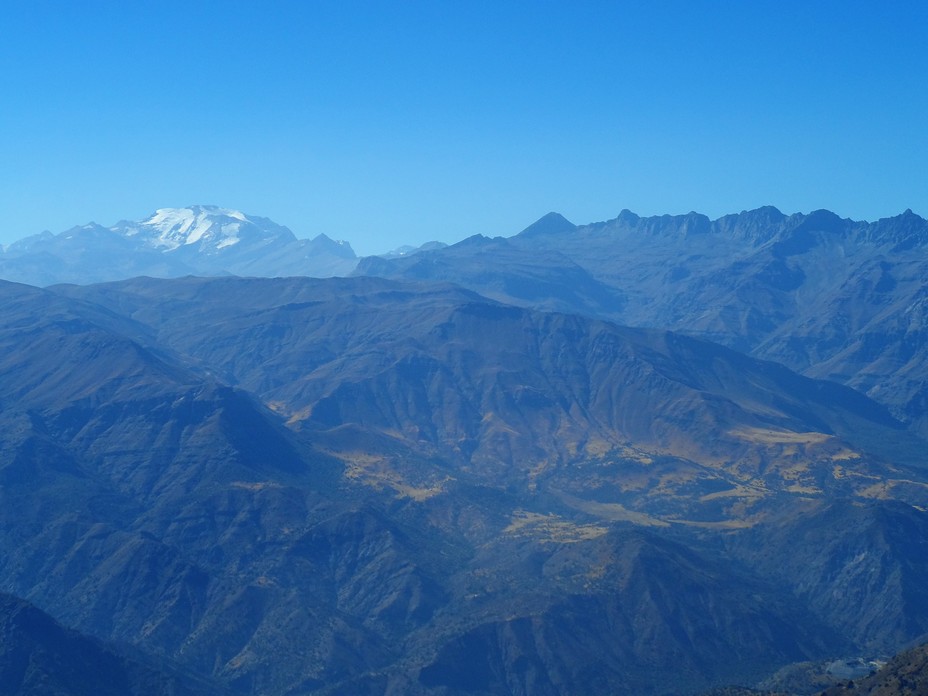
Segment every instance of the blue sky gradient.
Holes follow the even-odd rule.
[[[788,213],[825,208],[858,220],[892,216],[908,208],[928,217],[928,53],[924,46],[928,17],[926,2],[594,2],[224,2],[7,0],[0,14],[0,209],[0,244],[47,229],[56,232],[93,220],[102,224],[145,217],[157,208],[209,203],[271,218],[305,238],[323,232],[369,254],[435,239],[452,242],[475,233],[511,235],[552,209],[579,223],[613,218],[624,207],[643,215],[700,211],[712,217],[771,204]]]

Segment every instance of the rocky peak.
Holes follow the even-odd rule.
[[[553,235],[573,231],[577,227],[560,214],[556,212],[550,212],[545,215],[519,233],[519,236],[526,237],[545,235]]]

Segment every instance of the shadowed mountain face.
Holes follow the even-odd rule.
[[[896,415],[923,430],[928,414],[924,392],[927,337],[924,331],[927,222],[911,212],[872,223],[848,221],[826,211],[787,216],[769,207],[712,220],[697,214],[641,218],[627,211],[607,222],[576,226],[550,215],[509,240],[479,238],[409,258],[362,260],[357,272],[391,278],[449,280],[498,299],[526,306],[544,306],[615,320],[624,324],[669,329],[705,337],[816,377],[827,378],[858,388],[892,408]],[[598,289],[570,295],[561,279],[566,268],[585,278],[583,287]],[[509,289],[531,278],[543,278],[531,294]]]
[[[124,656],[94,640],[64,628],[29,603],[6,594],[0,594],[0,691],[3,696],[175,696],[218,696],[227,692],[198,679],[154,667]]]
[[[846,654],[863,646],[893,648],[926,629],[928,609],[913,590],[925,572],[920,539],[928,538],[924,447],[877,403],[843,387],[815,381],[702,341],[658,331],[624,329],[604,322],[501,305],[456,287],[408,284],[374,279],[186,279],[38,289],[0,282],[0,583],[71,627],[170,659],[246,694],[359,693],[612,693],[634,684],[635,693],[695,692],[711,685],[762,676],[787,662]],[[883,610],[863,614],[838,597],[866,597]],[[861,554],[858,566],[836,573]],[[799,518],[806,536],[791,531]]]
[[[833,625],[840,625],[845,635],[853,635],[866,648],[878,654],[890,645],[903,645],[913,637],[928,634],[928,599],[918,578],[928,572],[928,531],[924,524],[924,515],[908,506],[892,503],[868,507],[845,499],[829,504],[795,508],[733,539],[735,554],[776,582],[793,587],[798,595],[806,600],[815,615]],[[896,614],[892,621],[886,621],[888,608],[906,603],[906,609]]]

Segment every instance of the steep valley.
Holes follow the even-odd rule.
[[[755,682],[788,663],[895,649],[928,630],[928,609],[918,588],[928,569],[928,482],[921,441],[879,404],[842,386],[815,381],[707,342],[656,330],[627,329],[599,320],[508,306],[455,287],[373,279],[184,279],[38,288],[0,282],[0,382],[3,426],[0,430],[0,588],[35,604],[66,626],[178,665],[206,683],[244,694],[432,694],[695,693],[717,684]]]

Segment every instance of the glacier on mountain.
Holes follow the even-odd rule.
[[[0,278],[41,286],[59,283],[89,283],[122,279],[134,276],[171,277],[190,275],[305,276],[326,277],[350,274],[357,265],[357,257],[348,242],[335,242],[322,233],[311,239],[297,239],[291,230],[266,218],[247,215],[240,211],[216,206],[198,205],[181,208],[162,208],[140,221],[123,220],[108,228],[90,222],[58,234],[44,233],[15,242],[0,252]]]
[[[150,248],[172,251],[180,247],[199,243],[218,249],[227,248],[242,241],[241,230],[248,225],[259,229],[255,231],[263,237],[267,234],[295,238],[289,230],[261,218],[250,218],[240,211],[212,206],[193,206],[185,208],[161,208],[144,221],[119,223],[114,228],[125,236],[138,237]]]

